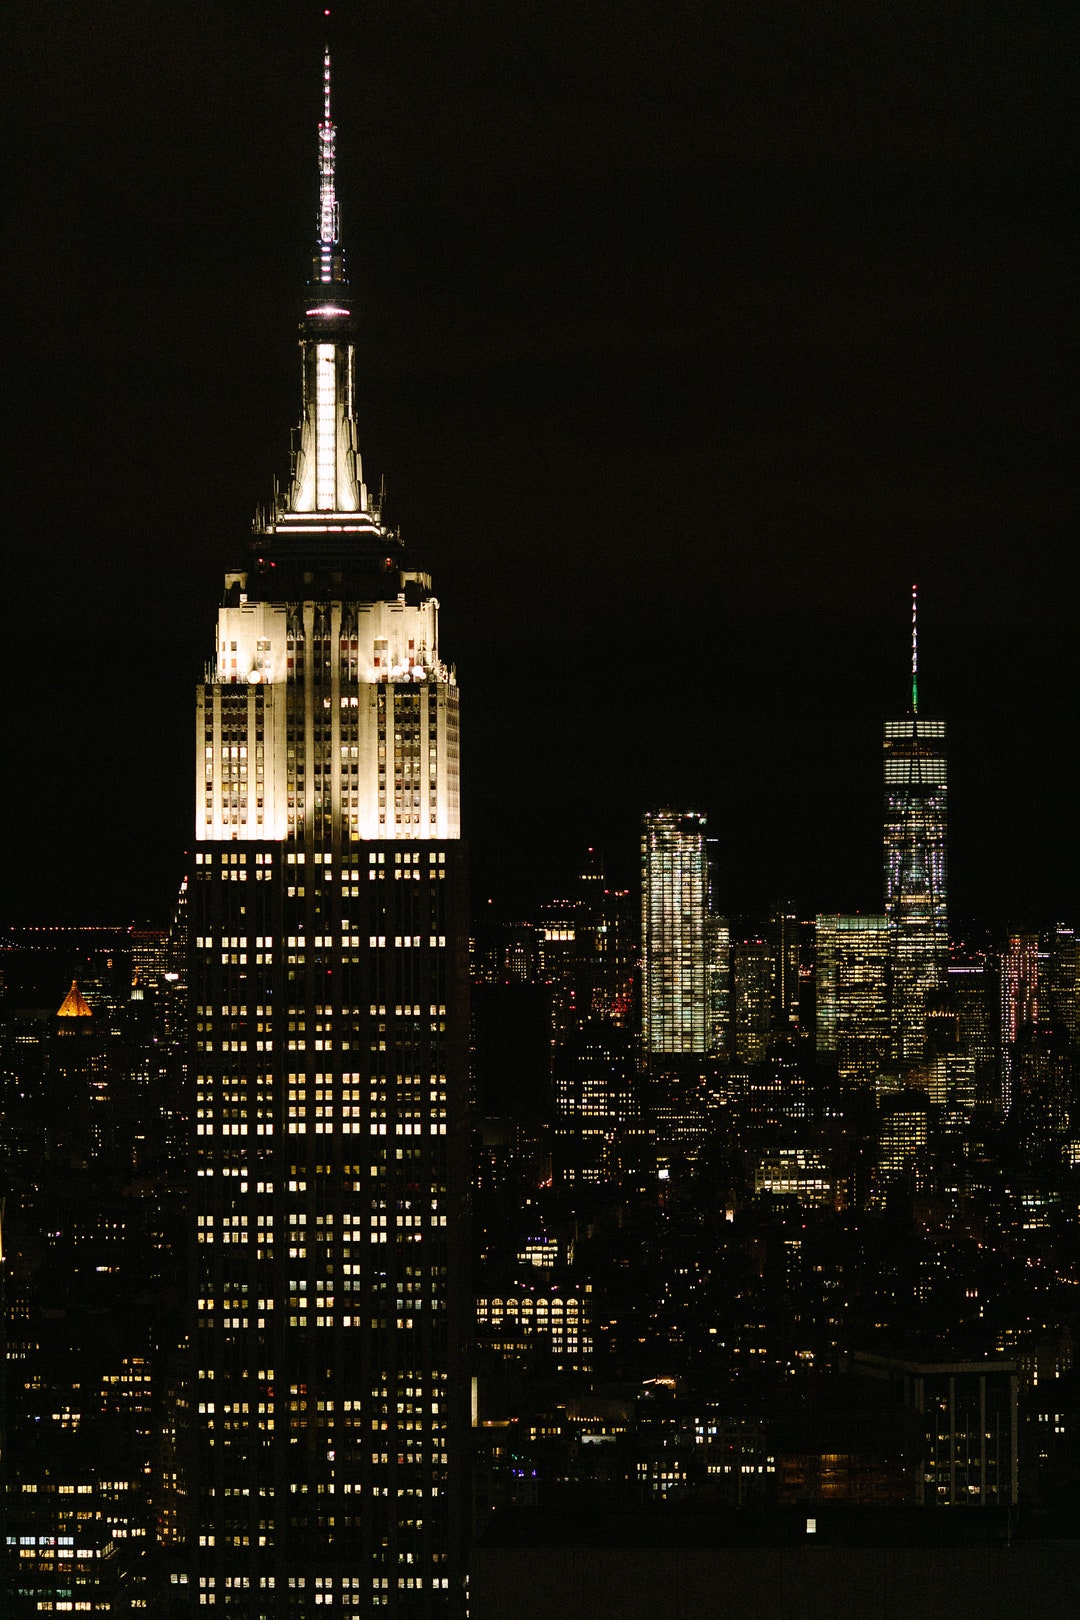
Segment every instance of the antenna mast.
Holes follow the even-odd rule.
[[[336,196],[335,179],[335,129],[331,116],[331,71],[329,48],[324,51],[323,76],[323,118],[319,125],[320,200],[318,234],[321,253],[325,260],[339,238],[339,207]],[[331,280],[328,263],[324,263],[320,280]]]
[[[917,585],[912,585],[911,668],[912,713],[917,715],[918,711],[918,641],[917,618]]]

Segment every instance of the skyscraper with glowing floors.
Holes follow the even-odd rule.
[[[707,941],[715,943],[710,933],[708,868],[704,815],[662,809],[644,815],[641,842],[642,872],[642,1049],[647,1078],[648,1113],[660,1141],[670,1144],[698,1141],[705,1129],[709,1100],[706,1059],[714,1026],[708,990],[715,990],[711,968],[707,976]]]
[[[927,996],[946,984],[948,961],[946,886],[947,782],[944,721],[924,718],[919,712],[918,676],[917,593],[912,591],[911,705],[906,718],[884,722],[884,848],[885,912],[888,940],[889,1009],[892,1056],[895,1061],[921,1061],[925,1054]]]
[[[707,1050],[705,972],[705,943],[709,889],[703,814],[662,810],[644,814],[641,844],[642,868],[643,1047],[648,1058],[704,1054]]]
[[[460,1369],[467,1035],[464,869],[459,838],[458,689],[439,648],[438,604],[428,575],[413,568],[364,482],[358,445],[353,323],[341,252],[328,55],[318,141],[320,189],[315,259],[300,326],[302,413],[288,490],[257,520],[248,564],[227,576],[212,659],[196,702],[196,845],[191,888],[193,1257],[189,1579],[197,1606],[270,1620],[350,1613],[454,1614],[460,1605]]]

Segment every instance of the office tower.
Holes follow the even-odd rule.
[[[711,915],[706,918],[705,951],[706,1039],[708,1053],[718,1056],[728,1054],[731,1042],[732,953],[730,924],[726,918]]]
[[[897,1060],[922,1060],[925,1044],[925,1007],[927,994],[943,986],[948,957],[946,906],[946,826],[947,786],[944,721],[927,719],[919,714],[917,663],[917,597],[913,590],[911,704],[906,718],[886,721],[884,731],[884,834],[885,912],[889,934],[890,1006],[892,1057]]]
[[[845,1084],[873,1083],[886,1059],[890,1042],[887,998],[888,930],[884,915],[818,915],[815,926],[816,1020],[816,1049],[820,1056],[836,1058],[839,1081]]]
[[[555,1138],[553,1157],[556,1178],[565,1182],[600,1182],[612,1178],[616,1162],[615,1145],[618,1139],[637,1119],[634,1052],[631,1035],[608,1019],[586,1018],[561,1046],[554,1056]]]
[[[947,978],[949,1002],[955,1008],[958,1024],[958,1052],[974,1064],[975,1101],[980,1104],[997,1106],[999,1100],[998,1067],[997,1059],[999,1040],[998,984],[996,970],[984,956],[976,954],[967,959],[950,962]]]
[[[576,923],[575,1002],[579,1022],[590,1017],[608,1018],[624,1026],[629,1023],[633,1000],[633,985],[637,954],[636,926],[629,891],[608,888],[600,851],[588,848],[574,890]]]
[[[1039,1017],[1039,954],[1037,933],[1011,929],[1001,960],[1000,987],[1001,1102],[1004,1113],[1010,1112],[1013,1100],[1013,1074],[1016,1044],[1025,1030],[1034,1026]]]
[[[584,1013],[579,1009],[577,996],[578,908],[572,900],[554,900],[544,904],[538,935],[538,975],[550,988],[552,1012],[552,1040],[556,1043],[566,1039]]]
[[[879,1130],[878,1177],[881,1183],[888,1183],[902,1176],[915,1176],[920,1166],[929,1138],[929,1096],[922,1088],[897,1092],[886,1098],[882,1107]]]
[[[402,544],[365,485],[359,452],[353,330],[340,241],[328,56],[318,143],[320,182],[316,249],[301,320],[302,415],[289,487],[257,521],[248,566],[227,575],[212,664],[197,699],[196,844],[190,896],[195,1288],[192,1330],[193,1595],[200,1607],[275,1619],[375,1608],[412,1616],[455,1611],[459,1596],[457,1505],[466,1463],[457,1447],[460,1327],[467,968],[458,796],[458,692],[438,647],[438,604],[428,575],[407,566]]]
[[[588,1018],[605,1017],[625,1025],[630,1018],[637,951],[629,892],[607,889],[601,859],[597,850],[589,848],[566,898],[548,901],[542,908],[537,936],[539,977],[551,986],[553,1009],[553,1038],[560,1043]]]
[[[961,1128],[970,1120],[978,1100],[975,1058],[962,1050],[960,1038],[960,1008],[946,992],[929,997],[926,1012],[926,1058],[923,1071],[927,1090],[932,1102],[944,1108],[943,1127],[949,1129]]]
[[[1023,1029],[1011,1050],[1011,1116],[1016,1125],[1018,1138],[1027,1154],[1038,1155],[1060,1146],[1069,1134],[1074,1111],[1073,1098],[1076,1094],[1076,1065],[1065,1030],[1043,1023],[1030,1025]]]
[[[800,977],[799,923],[793,906],[789,903],[775,905],[770,915],[767,934],[773,960],[773,1022],[778,1029],[794,1029],[799,1025]]]
[[[807,1116],[807,1093],[805,1073],[793,1053],[790,1041],[781,1038],[771,1045],[762,1059],[737,1060],[735,1067],[728,1072],[724,1086],[727,1102],[734,1106],[740,1135],[753,1130],[797,1127]]]
[[[756,1064],[764,1059],[773,1025],[774,993],[774,965],[771,945],[761,940],[748,940],[735,945],[732,955],[732,1042],[735,1061],[742,1065]]]
[[[708,889],[703,814],[662,810],[644,815],[642,849],[643,1038],[647,1057],[701,1054],[706,1052],[705,943]]]
[[[169,931],[165,929],[136,928],[132,926],[129,931],[131,953],[132,985],[141,990],[143,995],[154,996],[169,967]]]
[[[1071,1044],[1075,1047],[1080,1039],[1080,943],[1073,928],[1058,923],[1050,936],[1049,945],[1048,1000],[1050,1021],[1067,1032]]]
[[[639,924],[636,902],[631,890],[605,887],[600,897],[595,933],[598,944],[595,960],[597,970],[593,980],[593,1007],[602,1015],[627,1030],[635,1021],[636,992],[639,956]]]
[[[599,851],[589,846],[580,865],[573,890],[575,914],[574,995],[577,1024],[591,1017],[604,1015],[606,1008],[606,949],[608,942],[604,924],[603,903],[605,891],[603,864]]]
[[[835,1206],[837,1193],[836,1176],[822,1156],[801,1147],[779,1149],[759,1160],[754,1170],[753,1181],[754,1193],[793,1198],[799,1205],[824,1207]]]

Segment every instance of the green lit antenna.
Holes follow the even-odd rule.
[[[911,638],[912,654],[911,666],[912,694],[912,712],[917,715],[918,711],[918,643],[917,620],[917,585],[912,585],[912,634]]]

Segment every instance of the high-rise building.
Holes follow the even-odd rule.
[[[597,1182],[611,1178],[615,1161],[613,1150],[618,1137],[637,1124],[637,1093],[632,1035],[607,1019],[594,1018],[585,1020],[556,1051],[554,1062],[555,1116],[554,1171],[559,1180]]]
[[[196,841],[190,897],[194,1272],[190,1380],[193,1597],[199,1606],[270,1620],[375,1608],[412,1616],[456,1611],[460,1595],[457,1505],[465,1464],[457,1444],[459,1368],[467,1042],[467,942],[458,801],[458,691],[438,646],[438,606],[428,574],[413,569],[364,481],[358,443],[353,324],[340,240],[328,55],[318,142],[320,182],[316,249],[300,327],[302,413],[289,487],[257,521],[248,565],[227,575],[212,663],[197,698]]]
[[[772,951],[773,965],[774,1024],[779,1029],[791,1030],[798,1027],[800,1010],[800,974],[799,919],[792,904],[788,903],[774,905],[769,918],[767,937]]]
[[[1049,940],[1049,964],[1047,1001],[1050,1021],[1067,1032],[1071,1044],[1075,1047],[1080,1039],[1080,946],[1075,929],[1059,923],[1054,927]]]
[[[1068,1136],[1075,1111],[1073,1101],[1076,1091],[1077,1068],[1065,1030],[1046,1023],[1026,1026],[1010,1052],[1011,1117],[1015,1124],[1020,1142],[1027,1153],[1038,1155],[1062,1145]]]
[[[732,962],[731,930],[729,920],[712,913],[706,918],[705,951],[706,1039],[708,1052],[716,1057],[729,1053],[731,1042]]]
[[[956,1012],[958,1024],[958,1051],[973,1062],[976,1102],[998,1106],[1000,1099],[998,1080],[998,992],[995,966],[984,953],[974,953],[970,957],[950,962],[947,978],[949,999]]]
[[[578,925],[578,908],[572,899],[549,901],[544,905],[538,935],[538,975],[550,988],[552,1012],[552,1038],[554,1042],[564,1040],[584,1014],[579,1008],[577,995]]]
[[[705,941],[708,906],[708,881],[703,814],[663,810],[645,814],[642,838],[643,1041],[647,1057],[703,1054],[708,1050],[705,983]]]
[[[624,1026],[630,1022],[637,951],[637,927],[629,891],[608,888],[600,851],[590,847],[582,864],[574,890],[576,921],[575,1003],[579,1022],[591,1017],[609,1018]]]
[[[132,926],[129,930],[131,953],[132,985],[142,990],[144,994],[154,994],[168,969],[169,933],[167,929],[136,928]]]
[[[962,1129],[970,1120],[978,1101],[977,1065],[975,1057],[961,1048],[961,1011],[949,992],[929,998],[926,1013],[926,1059],[923,1068],[924,1082],[932,1102],[944,1108],[943,1129]]]
[[[1013,1075],[1016,1046],[1022,1034],[1035,1025],[1040,1016],[1039,977],[1039,942],[1037,933],[1011,929],[1001,960],[1000,991],[1001,1100],[1004,1112],[1009,1113],[1013,1100]]]
[[[946,898],[946,831],[947,784],[944,721],[928,719],[919,714],[917,666],[917,598],[913,591],[911,704],[907,717],[884,722],[884,847],[885,909],[889,938],[891,1054],[895,1060],[922,1060],[925,1047],[925,1012],[927,995],[944,986],[948,957]]]
[[[929,1136],[929,1118],[930,1100],[928,1092],[920,1087],[894,1093],[886,1097],[882,1106],[879,1125],[878,1180],[884,1184],[903,1176],[916,1176],[925,1152]]]
[[[759,939],[741,941],[733,948],[732,987],[732,1043],[735,1062],[741,1065],[752,1065],[764,1059],[774,1024],[773,1015],[775,1002],[774,959],[771,944]]]
[[[887,967],[888,939],[886,920],[883,916],[856,914],[818,915],[815,926],[816,986],[816,1049],[824,1057],[836,1057],[838,1077],[843,1084],[873,1083],[886,1058],[888,1049]]]

